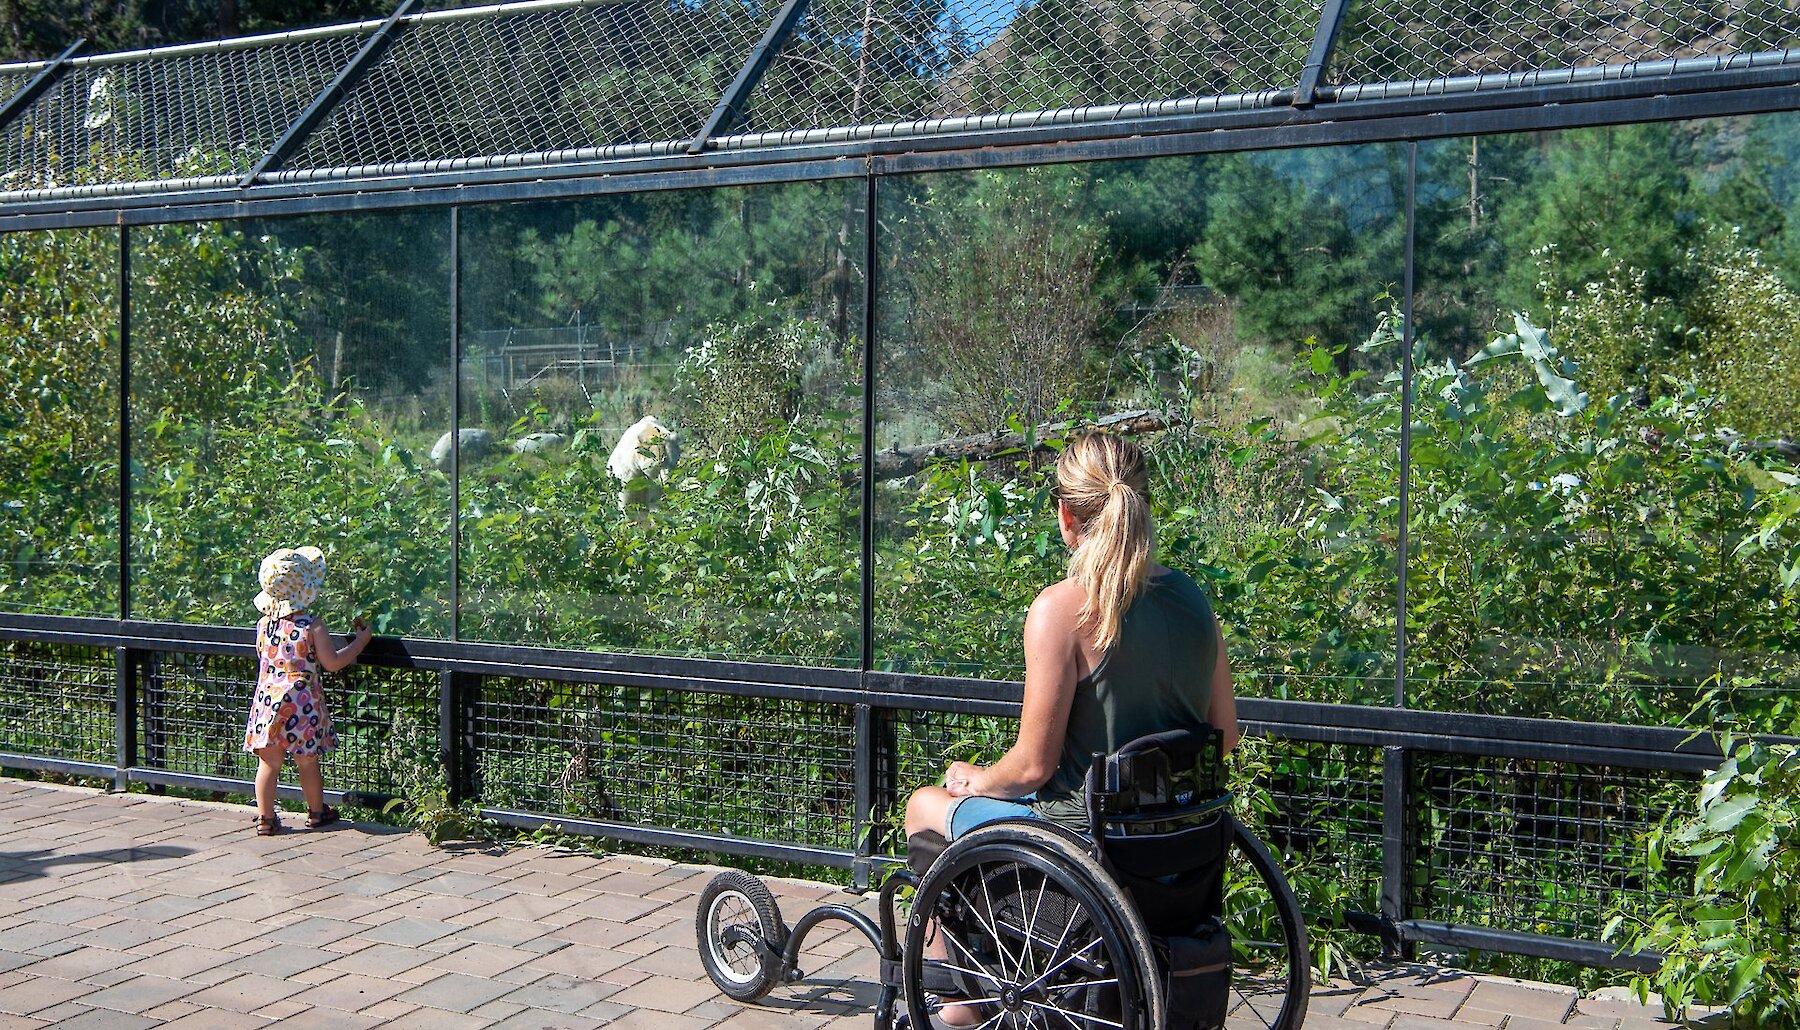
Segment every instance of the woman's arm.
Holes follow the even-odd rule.
[[[371,638],[370,627],[359,617],[354,624],[355,634],[343,649],[338,649],[333,645],[330,633],[322,621],[314,621],[310,628],[313,651],[319,662],[327,671],[336,672],[354,663]]]
[[[1215,631],[1217,654],[1215,669],[1212,681],[1212,693],[1206,722],[1223,733],[1222,748],[1228,754],[1236,745],[1240,738],[1231,673],[1222,632],[1215,619]]]
[[[952,765],[946,777],[946,787],[953,796],[974,795],[1013,799],[1040,789],[1056,769],[1064,742],[1075,688],[1081,674],[1080,640],[1076,630],[1081,599],[1078,593],[1059,584],[1040,593],[1027,616],[1024,634],[1026,673],[1018,741],[997,761],[987,768],[960,762]]]

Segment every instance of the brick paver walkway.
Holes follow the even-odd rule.
[[[289,1027],[557,1028],[808,1030],[869,1027],[876,959],[857,933],[832,922],[811,937],[805,983],[779,989],[761,1006],[738,1006],[714,992],[694,949],[693,898],[715,870],[643,859],[578,855],[533,848],[454,850],[433,848],[417,835],[361,824],[257,838],[245,808],[0,779],[0,1028],[238,1028],[278,1021]],[[1564,989],[1479,978],[1441,969],[1409,967],[1383,971],[1374,987],[1318,990],[1308,1028],[1418,1030],[1462,1027],[1647,1029],[1661,1024],[1635,1005],[1581,999]],[[773,884],[789,921],[819,899],[845,896],[830,886],[781,880]]]

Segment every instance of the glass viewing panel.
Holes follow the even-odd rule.
[[[0,234],[0,334],[6,341],[0,353],[0,612],[52,615],[117,617],[119,613],[118,462],[119,405],[118,398],[119,234],[115,228]]]
[[[854,666],[860,653],[857,457],[860,453],[863,185],[857,181],[662,193],[464,210],[462,217],[461,635],[463,639],[754,661]]]
[[[1800,253],[1794,246],[1800,118],[1782,115],[1434,141],[1419,145],[1417,315],[1421,340],[1412,446],[1407,622],[1409,703],[1416,707],[1616,722],[1680,723],[1713,687],[1748,726],[1788,729],[1800,680],[1799,630],[1791,595],[1784,597],[1781,553],[1762,549],[1753,537],[1795,468],[1795,412],[1800,400]]]
[[[131,236],[132,611],[136,618],[239,626],[254,621],[258,560],[275,547],[311,544],[327,555],[328,583],[316,610],[342,632],[356,614],[367,613],[377,633],[442,637],[449,631],[449,480],[430,455],[450,423],[448,215],[437,212],[167,225],[134,230]]]
[[[1243,694],[1386,704],[1393,699],[1400,349],[1391,312],[1404,267],[1405,147],[1369,146],[883,180],[878,314],[878,447],[902,450],[984,433],[1146,411],[1168,420],[1170,428],[1141,432],[1154,464],[1152,493],[1161,560],[1197,578],[1216,601]],[[1019,679],[1023,617],[1036,591],[1065,575],[1066,556],[1055,527],[1048,462],[1013,451],[985,461],[934,461],[914,470],[897,451],[878,460],[876,661],[886,669]]]

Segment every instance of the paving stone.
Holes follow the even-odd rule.
[[[1559,1023],[1569,1014],[1576,1000],[1576,993],[1571,989],[1560,989],[1485,979],[1478,981],[1465,1002],[1465,1008],[1489,1011]]]
[[[259,1016],[227,1010],[205,1008],[166,1023],[161,1027],[176,1030],[255,1030],[269,1025],[269,1020]]]
[[[683,1012],[717,995],[718,991],[710,981],[697,982],[668,977],[652,976],[627,987],[606,999],[619,1004],[671,1013]]]
[[[358,924],[325,917],[312,916],[262,935],[268,940],[317,948],[330,943],[353,935],[366,928]]]
[[[88,984],[47,977],[36,977],[11,987],[0,989],[0,1013],[15,1015],[29,1015],[95,992],[98,988]]]
[[[126,952],[97,948],[86,948],[73,951],[51,958],[46,958],[24,967],[24,972],[33,976],[50,976],[73,980],[82,980],[106,970],[115,970],[138,960],[139,956]]]
[[[382,978],[422,966],[434,958],[434,954],[384,943],[373,943],[368,947],[349,955],[336,956],[324,969],[346,973],[353,973]]]
[[[55,1030],[140,1030],[161,1025],[162,1021],[152,1017],[130,1013],[100,1009],[91,1009],[85,1012],[60,1020],[54,1024]]]
[[[417,947],[452,935],[459,928],[454,925],[433,919],[422,919],[408,916],[400,918],[373,928],[358,927],[361,939],[407,947]]]
[[[488,1026],[490,1022],[480,1017],[428,1007],[419,1007],[406,1014],[396,1017],[382,1025],[382,1030],[474,1030]]]
[[[606,1024],[608,1030],[705,1030],[711,1021],[667,1012],[641,1009],[635,1009]]]
[[[408,989],[409,984],[357,974],[340,975],[304,991],[299,998],[316,1007],[352,1012],[359,1012],[383,1002]]]
[[[454,973],[446,973],[398,996],[400,1000],[413,1004],[455,1012],[466,1013],[517,989],[515,985]]]
[[[833,1016],[825,1013],[800,1011],[785,1011],[756,1007],[746,1007],[727,1017],[717,1025],[717,1030],[817,1030],[832,1020]]]
[[[527,1007],[571,1013],[583,1012],[598,1002],[607,1000],[625,988],[611,983],[581,979],[562,974],[551,974],[505,996],[505,1000]]]
[[[514,949],[485,944],[470,944],[451,953],[434,959],[424,968],[428,969],[493,978],[499,974],[523,965],[534,956],[530,953],[518,951]]]
[[[301,984],[256,974],[243,974],[190,995],[185,1000],[208,1009],[226,1009],[234,1012],[273,1015],[276,1004],[307,988]]]
[[[366,1014],[323,1008],[313,1008],[301,1013],[283,1018],[279,1024],[280,1030],[365,1030],[380,1025],[383,1020]]]
[[[604,1018],[539,1009],[525,1009],[491,1025],[490,1030],[593,1030],[607,1023]]]
[[[83,1004],[137,1014],[194,994],[202,987],[188,981],[153,975],[139,975],[116,985],[97,991],[82,998]]]

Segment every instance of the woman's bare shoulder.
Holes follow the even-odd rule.
[[[1046,624],[1046,628],[1057,626],[1073,627],[1079,620],[1079,612],[1086,599],[1079,584],[1072,579],[1066,579],[1042,589],[1034,600],[1028,616],[1028,621]]]

